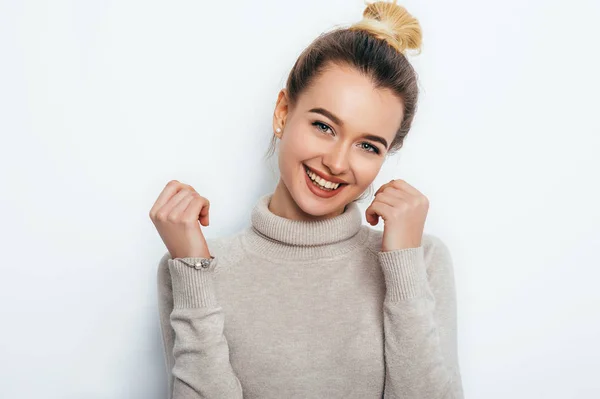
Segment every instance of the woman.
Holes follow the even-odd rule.
[[[356,203],[378,174],[385,157],[400,149],[414,117],[418,92],[416,74],[403,53],[408,49],[419,49],[422,34],[417,20],[396,3],[379,2],[367,5],[361,22],[320,36],[301,54],[278,98],[273,120],[273,148],[279,143],[280,180],[274,192],[260,198],[252,211],[251,226],[231,236],[205,240],[199,225],[209,226],[209,202],[190,186],[174,180],[166,185],[149,214],[168,250],[159,263],[158,279],[160,319],[171,398],[463,398],[457,353],[455,288],[452,262],[448,248],[438,237],[422,233],[429,205],[426,196],[400,178],[380,186],[366,212],[366,221],[373,226],[383,219],[383,232],[362,224],[362,215]]]

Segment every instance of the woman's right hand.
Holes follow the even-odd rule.
[[[149,213],[150,217],[172,258],[199,257],[210,258],[210,254],[207,243],[198,222],[205,226],[209,226],[209,212],[210,202],[205,198],[201,196],[189,185],[184,184],[176,180],[171,180],[160,194]]]

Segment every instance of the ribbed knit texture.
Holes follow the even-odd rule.
[[[362,213],[355,203],[350,203],[341,215],[320,221],[296,221],[276,216],[268,208],[272,193],[259,198],[249,218],[250,225],[234,235],[207,240],[211,254],[216,257],[208,269],[190,267],[200,258],[172,259],[167,251],[158,265],[158,288],[160,323],[165,353],[170,398],[440,398],[463,398],[456,343],[456,302],[452,259],[446,245],[436,236],[424,234],[421,247],[381,252],[382,232],[362,224]]]
[[[380,252],[378,256],[387,284],[387,296],[389,301],[396,301],[413,298],[421,295],[425,295],[427,286],[426,275],[424,266],[424,252],[422,246],[418,248],[401,251]]]
[[[362,223],[361,213],[356,203],[352,203],[347,206],[345,212],[336,217],[327,219],[307,222],[287,219],[276,215],[269,211],[268,206],[271,196],[262,196],[253,209],[251,216],[251,224],[254,234],[244,235],[244,242],[248,248],[262,256],[285,260],[318,260],[323,257],[336,257],[353,250],[364,243],[368,231],[360,231]]]
[[[191,308],[217,305],[217,301],[212,287],[214,275],[208,272],[214,270],[219,260],[215,258],[209,268],[199,272],[195,269],[184,263],[179,259],[172,260],[170,265],[171,273],[180,277],[173,280],[173,299],[175,308]],[[199,262],[201,258],[187,257],[186,260],[191,264]],[[209,287],[209,289],[203,289],[203,287]]]

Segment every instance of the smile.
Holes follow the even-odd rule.
[[[311,181],[317,186],[322,189],[326,191],[333,191],[339,188],[341,185],[340,183],[336,183],[330,182],[318,176],[314,173],[311,171],[305,166],[305,170]]]

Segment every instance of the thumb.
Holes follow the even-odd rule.
[[[208,226],[210,222],[209,219],[209,204],[207,204],[203,206],[200,212],[199,217],[200,223],[204,226]]]
[[[379,220],[379,216],[378,215],[372,208],[373,207],[370,207],[366,209],[365,214],[366,219],[368,223],[374,226],[378,224]]]

